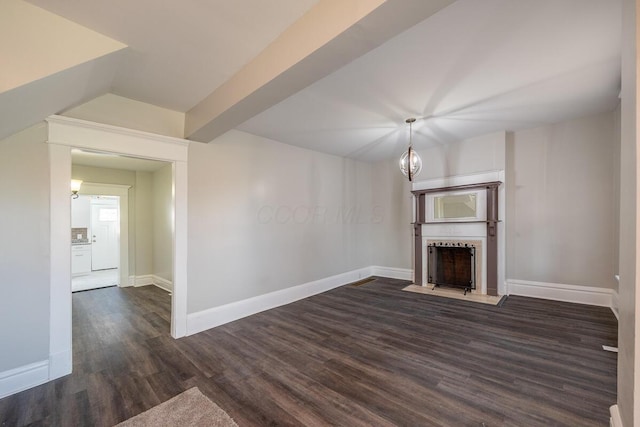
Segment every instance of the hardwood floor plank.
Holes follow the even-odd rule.
[[[382,417],[318,382],[301,372],[294,372],[278,369],[272,369],[260,376],[263,381],[263,388],[270,390],[277,398],[278,405],[291,414],[303,425],[341,425],[369,427],[374,425],[382,427],[394,425]]]
[[[408,282],[378,278],[358,286],[346,286],[178,340],[169,336],[171,299],[167,293],[153,286],[137,288],[107,288],[73,294],[73,373],[69,376],[0,400],[0,425],[111,426],[167,400],[195,385],[242,426],[402,425],[427,426],[608,426],[608,407],[616,401],[616,354],[602,351],[601,345],[617,345],[617,321],[609,309],[511,296],[499,307],[400,291]]]

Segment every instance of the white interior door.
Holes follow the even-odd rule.
[[[119,207],[117,199],[111,199],[104,202],[100,201],[91,204],[91,224],[92,270],[99,270],[110,269],[119,267]]]

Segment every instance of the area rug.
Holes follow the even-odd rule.
[[[180,394],[173,398],[150,409],[119,424],[115,427],[138,427],[189,426],[234,427],[238,427],[232,418],[223,410],[201,393],[197,386]]]
[[[460,289],[446,288],[442,288],[436,287],[435,289],[431,286],[410,285],[402,289],[404,291],[450,298],[498,306],[503,303],[506,296],[494,296],[469,293],[464,296],[464,290]]]

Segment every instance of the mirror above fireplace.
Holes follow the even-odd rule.
[[[426,222],[485,221],[487,217],[486,214],[486,191],[480,190],[457,192],[452,192],[428,194],[426,200],[426,211],[427,215]]]

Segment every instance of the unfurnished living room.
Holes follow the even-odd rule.
[[[640,355],[638,187],[638,5],[636,0],[270,0],[196,1],[0,0],[0,286],[0,426],[127,426],[598,426],[631,427],[640,424]]]

